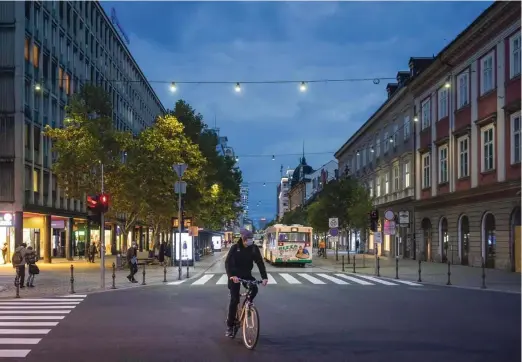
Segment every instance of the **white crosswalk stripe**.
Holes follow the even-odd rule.
[[[27,357],[32,350],[26,348],[32,345],[37,345],[51,330],[51,328],[56,326],[75,308],[88,296],[86,295],[70,295],[54,298],[24,298],[0,302],[0,361],[4,359],[21,358]]]
[[[423,286],[422,284],[404,280],[389,280],[368,275],[345,273],[315,273],[311,272],[287,273],[276,273],[272,272],[267,274],[269,285],[279,284],[280,285],[303,285],[308,284],[317,285],[321,285],[356,286],[395,286],[407,285],[410,286]],[[226,274],[218,273],[206,273],[194,279],[185,279],[167,283],[167,285],[179,285],[183,284],[199,286],[224,285],[228,284],[228,278]],[[59,304],[48,308],[54,308],[58,312],[63,309],[74,308],[74,306]],[[42,303],[35,306],[41,309],[47,308],[47,303]],[[3,314],[3,308],[9,308],[0,302],[0,314]],[[26,307],[20,303],[19,309]],[[27,309],[35,307],[32,303]],[[255,278],[260,279],[259,275]]]

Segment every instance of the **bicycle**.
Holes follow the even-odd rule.
[[[259,336],[259,315],[257,309],[251,300],[252,286],[263,283],[259,280],[249,280],[239,279],[239,282],[248,290],[244,293],[241,293],[233,329],[233,333],[232,338],[234,338],[241,327],[242,327],[242,337],[243,343],[247,349],[252,350],[256,347]],[[246,332],[255,329],[252,336],[248,337]],[[239,308],[242,296],[244,299],[241,308]],[[228,304],[226,310],[228,315]]]

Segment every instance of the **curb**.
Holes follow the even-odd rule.
[[[93,290],[74,290],[77,291],[73,294],[66,294],[62,293],[48,294],[35,295],[24,297],[18,298],[20,299],[43,298],[53,298],[67,296],[73,296],[76,294],[84,294],[88,295],[108,292],[123,291],[132,290],[145,287],[152,286],[164,286],[168,283],[161,281],[159,282],[152,282],[145,285],[137,284],[130,284],[127,286],[119,287],[116,289],[107,289],[101,290],[97,288]],[[213,262],[207,267],[203,271],[199,271],[187,279],[191,279],[199,277],[204,274],[208,270],[221,261],[226,257],[226,253],[224,255]],[[4,297],[0,297],[0,300],[5,300],[18,299],[13,296],[8,296]],[[0,291],[2,291],[1,288],[0,286]]]

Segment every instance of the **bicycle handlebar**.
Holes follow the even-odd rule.
[[[239,282],[244,283],[251,285],[261,284],[264,281],[260,280],[247,280],[239,278],[238,277]]]

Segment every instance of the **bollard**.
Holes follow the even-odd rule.
[[[179,262],[178,269],[178,280],[181,280],[182,278],[181,262],[181,260],[177,261]]]
[[[164,268],[163,272],[164,276],[163,282],[167,282],[167,277],[166,279],[167,271],[167,267],[165,263]]]
[[[342,257],[342,271],[345,272],[345,259],[343,254]]]
[[[146,285],[145,276],[146,278],[146,272],[145,268],[146,269],[145,265],[147,264],[143,263],[142,281],[141,285]]]
[[[486,289],[486,281],[485,265],[485,261],[483,257],[482,258],[482,282],[481,289]]]
[[[447,276],[448,274],[448,279],[446,285],[450,286],[451,284],[452,286],[451,281],[451,265],[449,260],[447,263],[448,269]]]
[[[381,258],[377,257],[377,276],[380,277],[380,259]]]
[[[16,286],[16,293],[15,298],[20,298],[20,293],[19,295],[20,289],[20,280],[19,271],[19,267],[16,267],[16,278],[15,282]]]
[[[396,274],[395,279],[399,279],[398,271],[399,269],[399,259],[397,255],[396,259],[396,263],[395,268]]]
[[[419,267],[418,268],[418,282],[422,282],[421,277],[421,261],[419,258],[418,263]]]
[[[112,284],[111,289],[116,289],[115,283],[116,275],[116,265],[114,262],[112,265]]]
[[[365,254],[361,254],[363,255],[363,263],[362,267],[365,268]]]
[[[75,294],[74,285],[74,266],[75,265],[71,264],[70,269],[71,274],[70,281],[70,294]]]
[[[353,273],[356,273],[356,254],[354,254],[353,257]]]
[[[188,280],[189,276],[189,262],[187,259],[187,273],[186,277]]]

